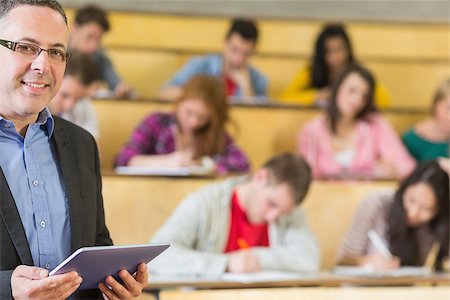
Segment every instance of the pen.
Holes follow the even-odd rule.
[[[376,249],[379,252],[387,259],[392,259],[392,255],[377,233],[373,230],[370,230],[368,234],[369,238]]]
[[[249,249],[250,247],[247,241],[243,238],[238,238],[237,241],[237,243],[240,249]]]

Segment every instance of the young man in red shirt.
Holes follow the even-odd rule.
[[[165,254],[154,260],[150,266],[150,271],[161,274],[214,276],[225,272],[244,273],[268,270],[276,270],[308,273],[317,271],[319,267],[319,250],[315,240],[307,225],[304,213],[298,205],[302,202],[308,190],[311,179],[311,171],[304,159],[293,154],[282,154],[271,159],[252,175],[243,177],[232,178],[220,183],[212,184],[186,197],[172,215],[153,237],[152,242],[170,242],[172,247]]]

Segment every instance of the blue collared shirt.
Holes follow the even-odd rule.
[[[54,128],[54,121],[47,107],[40,113],[36,123],[30,124],[24,138],[17,132],[13,122],[0,117],[0,165],[4,173],[17,207],[26,235],[30,248],[34,265],[51,270],[71,254],[71,236],[68,200],[56,153],[54,144],[51,140]]]
[[[221,55],[214,55],[210,55],[195,57],[189,60],[175,75],[167,84],[169,85],[182,86],[194,75],[202,74],[220,77],[222,74],[223,59]],[[267,80],[262,74],[253,67],[249,65],[250,78],[254,92],[256,97],[265,97],[267,88]],[[242,91],[238,88],[235,93],[234,97],[242,97]]]

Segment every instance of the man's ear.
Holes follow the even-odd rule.
[[[262,183],[264,186],[267,182],[268,178],[268,170],[265,168],[261,168],[255,172],[253,176],[253,180],[258,183]]]

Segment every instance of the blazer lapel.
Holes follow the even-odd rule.
[[[55,143],[56,151],[65,186],[66,191],[68,198],[70,217],[72,252],[82,246],[82,225],[80,221],[82,218],[82,209],[81,204],[82,192],[79,188],[78,173],[78,169],[74,163],[73,154],[68,144],[68,139],[60,122],[55,117],[55,128],[53,136],[53,139]]]
[[[16,250],[22,263],[28,265],[33,265],[33,261],[27,238],[25,232],[18,210],[8,185],[7,181],[1,168],[0,169],[0,215],[5,225],[13,243]]]

